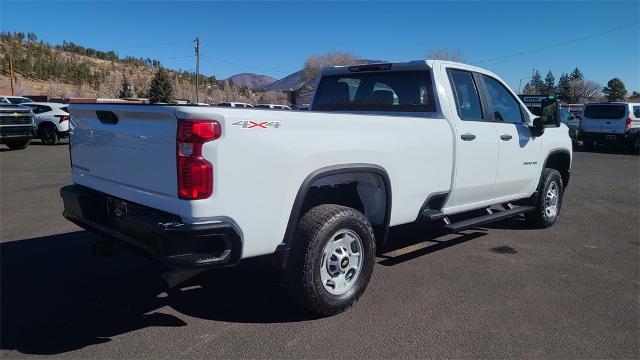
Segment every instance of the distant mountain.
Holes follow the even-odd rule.
[[[241,87],[245,86],[252,89],[263,88],[268,85],[276,81],[277,80],[268,76],[251,73],[241,73],[227,78],[233,81],[234,85]]]
[[[297,89],[303,84],[303,80],[301,79],[302,71],[300,70],[289,75],[279,80],[273,82],[263,87],[263,89],[268,91],[271,90],[280,90]]]

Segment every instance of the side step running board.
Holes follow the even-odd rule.
[[[497,211],[491,214],[477,217],[453,223],[447,224],[446,223],[445,227],[453,232],[457,232],[485,224],[501,220],[529,212],[534,210],[536,208],[532,206],[516,206],[511,209],[497,212]]]

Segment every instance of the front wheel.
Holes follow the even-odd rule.
[[[321,316],[329,316],[342,312],[354,304],[364,292],[373,272],[375,256],[375,240],[372,228],[366,217],[360,212],[352,208],[330,204],[315,207],[307,212],[298,223],[296,235],[285,274],[287,291],[302,306]]]
[[[545,168],[543,172],[537,200],[535,204],[535,210],[525,214],[525,218],[528,223],[535,227],[546,228],[552,226],[556,221],[561,208],[563,196],[563,184],[561,175],[556,169]]]

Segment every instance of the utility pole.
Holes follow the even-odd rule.
[[[199,95],[198,97],[199,89],[199,70],[200,50],[200,41],[198,37],[196,37],[195,40],[195,45],[196,65],[196,82],[195,80],[196,88],[196,101],[198,104],[199,100]]]
[[[11,94],[12,96],[15,95],[14,92],[14,78],[13,65],[13,61],[12,54],[13,53],[9,52],[10,74]]]

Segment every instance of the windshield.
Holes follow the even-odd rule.
[[[585,116],[589,118],[600,119],[618,119],[624,117],[626,112],[624,105],[587,105],[584,112]]]
[[[8,99],[11,103],[16,104],[18,104],[32,102],[32,100],[25,98],[10,98]]]
[[[393,72],[376,72],[356,73],[324,76],[319,84],[313,109],[321,111],[370,111],[393,112],[435,112],[435,105],[432,92],[430,74],[425,71],[395,71]]]

